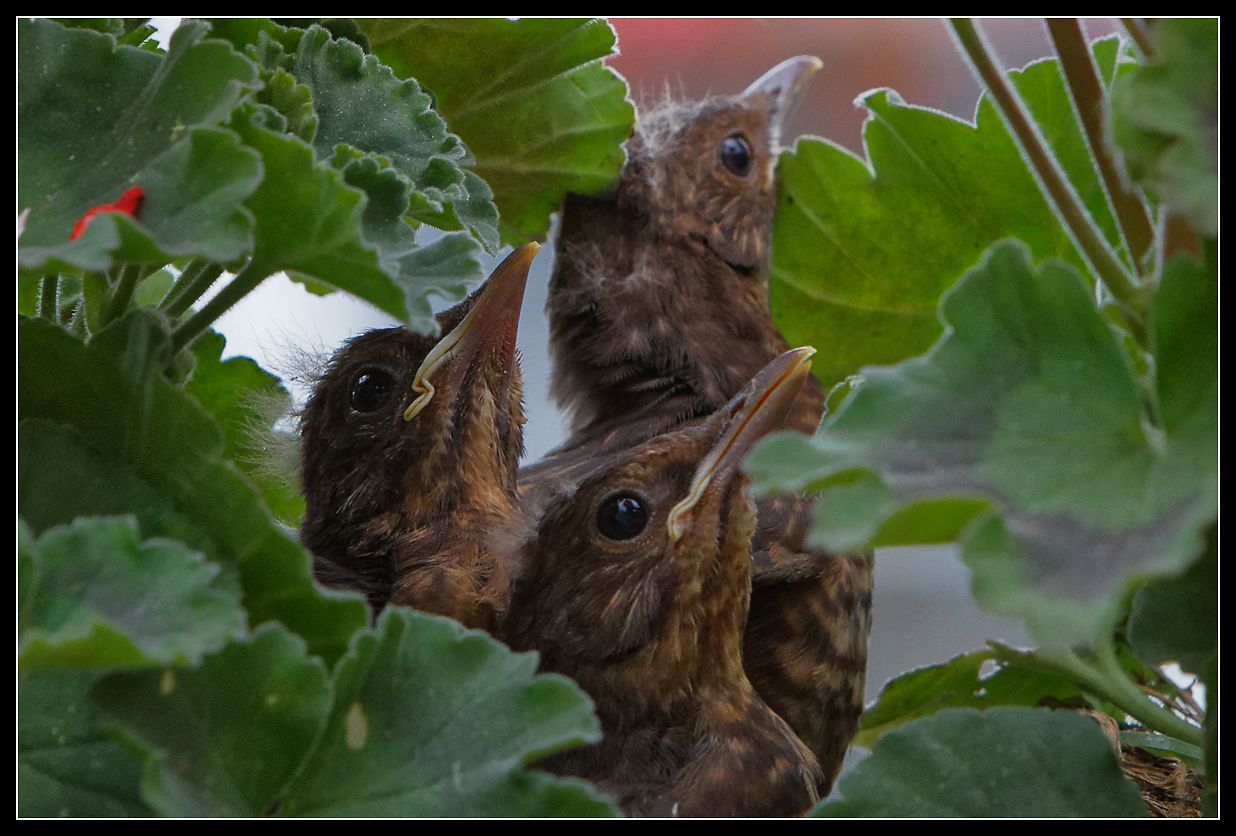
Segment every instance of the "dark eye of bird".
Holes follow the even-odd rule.
[[[383,371],[375,369],[364,369],[357,374],[353,380],[350,393],[350,402],[352,409],[359,413],[370,413],[382,407],[389,399],[393,391],[393,383],[390,375]]]
[[[720,155],[723,165],[732,173],[738,176],[745,176],[749,173],[751,166],[751,151],[748,143],[741,135],[735,134],[724,138],[720,148]]]
[[[643,501],[631,494],[616,494],[607,498],[601,505],[598,512],[597,525],[600,532],[606,537],[613,540],[628,540],[638,536],[646,527],[648,520],[648,512]]]

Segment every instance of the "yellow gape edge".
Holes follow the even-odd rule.
[[[411,389],[418,395],[409,405],[403,414],[404,420],[410,422],[433,398],[435,390],[429,377],[453,356],[453,352],[471,319],[475,308],[460,324],[434,346],[418,368],[414,376]]]
[[[488,329],[494,326],[495,318],[513,314],[517,322],[529,268],[540,247],[533,241],[516,249],[493,271],[470,310],[458,324],[433,347],[416,371],[411,387],[416,396],[403,413],[404,420],[410,422],[428,405],[436,392],[430,378],[457,355],[468,331],[476,330],[470,346],[463,346],[464,351],[476,351],[478,339],[483,343]],[[474,328],[478,320],[482,323],[478,330]]]
[[[748,402],[741,407],[736,421],[714,445],[695,471],[687,496],[671,509],[667,521],[669,540],[673,543],[680,539],[686,528],[686,518],[696,506],[709,486],[715,474],[728,457],[735,453],[741,457],[755,440],[764,435],[767,430],[754,429],[754,434],[749,428],[764,412],[769,401],[788,381],[805,376],[810,370],[809,358],[817,352],[811,347],[802,347],[781,356],[793,355],[791,363],[760,391],[756,392],[754,403]]]

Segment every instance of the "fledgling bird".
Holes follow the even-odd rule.
[[[808,80],[821,65],[817,58],[799,57],[781,63],[740,94],[673,106],[639,119],[615,195],[601,198],[570,196],[563,210],[547,308],[551,330],[552,393],[572,417],[572,435],[559,449],[520,472],[520,490],[533,509],[589,468],[591,459],[708,415],[728,401],[758,369],[788,348],[771,319],[767,293],[770,242],[775,203],[774,171],[781,125]],[[832,555],[805,547],[810,505],[803,495],[760,501],[753,596],[744,652],[749,675],[757,690],[815,752],[827,777],[820,790],[828,791],[853,734],[862,708],[873,569],[869,555]],[[789,429],[813,433],[823,410],[823,392],[812,378],[802,388],[786,422]]]
[[[307,505],[300,537],[315,556],[315,573],[323,584],[364,591],[376,611],[390,601],[454,618],[468,626],[492,630],[509,588],[509,568],[504,551],[490,548],[486,535],[520,515],[515,476],[522,449],[522,382],[515,352],[516,332],[528,271],[538,245],[530,244],[516,250],[498,266],[480,290],[438,318],[444,336],[437,340],[399,328],[372,331],[351,340],[336,354],[308,400],[301,417],[302,477]]]
[[[782,425],[808,372],[812,349],[794,349],[768,364],[735,398],[704,420],[594,461],[592,471],[549,502],[525,548],[501,636],[518,649],[537,649],[542,669],[570,675],[594,698],[604,738],[592,746],[557,754],[537,765],[557,773],[584,777],[615,797],[629,816],[787,816],[801,814],[818,799],[819,767],[812,753],[753,689],[742,664],[742,638],[751,588],[751,542],[757,520],[739,465],[752,443]]]

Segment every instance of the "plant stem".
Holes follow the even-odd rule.
[[[59,274],[49,274],[42,277],[40,283],[39,294],[38,317],[48,319],[54,322],[58,322]]]
[[[210,262],[200,258],[190,261],[176,278],[159,304],[159,308],[164,310],[182,294],[187,286],[193,281]]]
[[[1080,24],[1075,18],[1049,18],[1047,26],[1062,67],[1069,92],[1084,129],[1088,144],[1136,268],[1143,275],[1146,256],[1154,240],[1154,229],[1146,207],[1140,195],[1120,169],[1110,135],[1107,130],[1108,98]]]
[[[85,337],[87,332],[85,320],[85,306],[84,299],[80,299],[75,305],[68,326],[68,330],[75,335],[81,337]]]
[[[111,292],[103,316],[102,323],[109,323],[121,315],[127,308],[137,285],[144,272],[143,267],[137,264],[124,264],[118,272],[118,278],[115,286]]]
[[[1153,42],[1147,27],[1143,22],[1135,18],[1119,18],[1122,24],[1145,58],[1151,58],[1154,52]]]
[[[1125,271],[1090,218],[1058,164],[1039,135],[1017,95],[996,65],[990,50],[972,20],[955,18],[950,21],[956,37],[980,79],[987,87],[997,108],[1034,171],[1046,198],[1055,208],[1075,242],[1098,277],[1130,317],[1135,335],[1143,341],[1147,302],[1143,291]]]
[[[200,310],[174,330],[172,337],[172,352],[173,356],[186,346],[232,306],[260,284],[271,272],[265,266],[251,261],[239,274]]]
[[[1099,642],[1096,655],[1099,665],[1096,669],[1073,654],[1066,656],[1066,669],[1076,677],[1081,684],[1112,703],[1147,727],[1200,747],[1203,743],[1203,730],[1189,723],[1167,708],[1158,705],[1146,697],[1120,666],[1111,641]]]
[[[223,265],[199,259],[190,263],[158,306],[173,318],[178,317],[190,308],[213,284],[223,272]]]
[[[1066,675],[1077,681],[1084,689],[1118,707],[1145,727],[1197,746],[1203,746],[1203,730],[1181,718],[1170,710],[1151,701],[1127,676],[1116,657],[1112,643],[1110,639],[1101,644],[1097,654],[1100,664],[1099,669],[1070,652],[1060,655],[1045,655],[1040,652],[1024,652],[993,642],[988,642],[998,659],[1017,663]]]

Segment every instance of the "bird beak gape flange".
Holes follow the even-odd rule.
[[[718,412],[729,412],[726,427],[696,469],[686,497],[673,507],[667,519],[670,542],[677,542],[686,530],[690,515],[710,487],[722,484],[737,472],[745,455],[758,440],[783,425],[803,383],[810,371],[810,359],[815,352],[815,348],[803,347],[785,352],[762,369],[745,389]]]
[[[497,345],[503,353],[502,359],[508,366],[514,363],[514,340],[530,266],[540,246],[534,242],[523,245],[510,254],[492,273],[471,308],[455,328],[441,338],[425,358],[414,375],[412,386],[416,396],[404,412],[404,421],[411,421],[433,398],[436,390],[433,381],[434,376],[450,366],[460,369],[459,375],[487,349]]]

